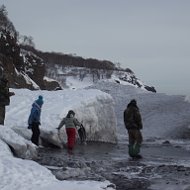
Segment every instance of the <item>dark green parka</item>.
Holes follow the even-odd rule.
[[[128,105],[124,112],[124,121],[126,129],[139,129],[139,130],[143,128],[142,122],[141,115],[139,111],[139,109],[136,104],[136,101],[131,101]]]

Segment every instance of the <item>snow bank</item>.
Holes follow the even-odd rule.
[[[163,138],[168,140],[174,138],[189,138],[189,130],[190,122],[189,118],[190,114],[190,104],[187,100],[187,97],[180,95],[168,95],[161,93],[155,93],[149,92],[139,88],[135,88],[132,86],[119,84],[111,82],[101,82],[103,83],[98,83],[89,88],[94,88],[99,89],[108,93],[111,94],[114,99],[115,103],[115,107],[117,120],[117,127],[118,125],[117,132],[118,138],[121,142],[121,140],[126,141],[127,134],[126,130],[124,126],[123,116],[123,112],[126,108],[131,99],[136,99],[138,106],[140,110],[143,122],[143,128],[142,132],[144,141],[145,139],[153,140]]]
[[[113,105],[113,100],[111,96],[98,90],[81,90],[77,91],[73,90],[69,91],[56,91],[52,92],[48,91],[32,91],[25,89],[10,89],[15,92],[15,96],[11,97],[11,102],[10,106],[6,107],[6,115],[5,126],[0,125],[0,176],[1,180],[0,187],[1,190],[17,190],[15,189],[24,190],[47,190],[58,189],[77,190],[84,189],[100,190],[104,189],[109,190],[114,189],[114,186],[110,187],[110,183],[107,181],[103,182],[87,181],[58,181],[52,173],[46,168],[33,161],[15,158],[11,150],[18,156],[22,158],[28,158],[36,156],[36,146],[30,142],[31,132],[27,127],[28,126],[27,122],[33,101],[40,95],[44,95],[44,104],[42,109],[41,124],[41,128],[42,134],[49,134],[49,137],[57,137],[53,140],[60,140],[57,134],[56,128],[63,117],[67,114],[68,110],[73,109],[76,113],[76,117],[85,125],[87,132],[88,140],[93,140],[111,142],[116,142],[116,120]]]
[[[26,190],[35,189],[42,187],[57,181],[50,171],[44,167],[41,166],[33,161],[28,160],[24,160],[12,157],[8,156],[10,157],[1,157],[0,160],[0,176],[1,180],[0,187],[1,190],[15,190],[17,189],[22,190]]]
[[[102,190],[102,189],[109,190],[113,190],[112,185],[107,181],[103,182],[89,181],[58,181],[48,169],[38,164],[33,161],[20,159],[14,157],[9,147],[10,145],[17,151],[20,149],[21,152],[26,152],[26,145],[28,142],[6,126],[0,126],[0,176],[1,180],[0,187],[1,190],[17,190],[15,189],[24,190],[50,190],[55,189],[60,190],[58,189],[77,190],[83,189],[89,190],[87,189]],[[93,189],[92,187],[93,184]]]
[[[15,155],[20,157],[23,158],[35,158],[37,155],[36,147],[29,141],[25,139],[16,133],[10,128],[6,126],[0,126],[0,139],[12,148]]]
[[[67,112],[71,109],[75,111],[77,119],[82,122],[86,130],[87,134],[87,140],[92,141],[107,142],[112,143],[116,143],[117,139],[116,134],[116,118],[114,110],[114,103],[112,97],[108,94],[101,91],[92,89],[88,90],[80,89],[82,90],[72,90],[48,91],[32,91],[25,89],[16,90],[15,88],[11,90],[15,92],[15,96],[11,97],[11,104],[7,108],[6,116],[5,125],[18,130],[26,130],[28,117],[30,113],[32,103],[39,95],[43,95],[44,99],[44,104],[42,108],[41,123],[41,136],[45,139],[52,143],[60,145],[60,139],[66,143],[66,133],[63,131],[60,136],[58,136],[56,128],[59,124],[62,118],[66,116]],[[27,136],[26,134],[24,135],[21,136]],[[64,130],[64,127],[61,129]]]
[[[94,190],[103,190],[101,189],[110,190],[115,189],[108,186],[112,185],[107,181],[103,182],[87,181],[58,181],[48,169],[40,165],[33,161],[29,160],[25,160],[13,157],[13,156],[8,145],[0,139],[0,180],[1,178],[0,189],[3,190],[40,190],[50,190],[55,189],[59,190],[63,189],[72,190],[78,190],[82,189],[87,190],[91,189]],[[14,139],[16,135],[11,135],[10,130],[6,130],[7,134],[5,135],[4,139],[12,137]],[[19,141],[20,144],[25,144],[25,141],[22,137]],[[3,130],[1,125],[0,131],[3,137]],[[14,140],[16,141],[19,139],[17,138]]]
[[[0,126],[0,176],[1,180],[0,187],[1,190],[11,190],[9,189],[15,190],[13,189],[25,190],[32,189],[32,187],[37,186],[42,186],[45,184],[49,184],[56,181],[55,177],[53,176],[49,170],[41,166],[33,161],[20,159],[18,158],[13,157],[10,147],[14,148],[15,153],[22,157],[26,157],[32,149],[28,148],[30,147],[34,147],[33,148],[34,153],[36,149],[35,149],[34,145],[17,134],[12,130],[9,128],[5,126]]]

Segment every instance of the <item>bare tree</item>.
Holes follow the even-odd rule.
[[[0,8],[0,31],[1,33],[5,33],[5,32],[9,31],[11,35],[14,35],[16,31],[14,26],[12,22],[10,21],[8,17],[8,13],[5,6],[3,4]]]
[[[32,36],[28,36],[24,35],[22,36],[20,36],[21,44],[25,46],[29,46],[35,48],[35,45],[33,41],[33,37]]]

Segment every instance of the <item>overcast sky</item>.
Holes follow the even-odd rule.
[[[32,36],[37,49],[45,51],[51,51],[67,53],[74,53],[85,58],[95,58],[103,60],[109,60],[113,62],[119,62],[123,68],[129,68],[133,70],[138,78],[147,83],[156,87],[158,91],[173,94],[190,94],[190,62],[190,0],[17,0],[0,0],[0,2],[6,6],[8,12],[8,16],[15,26],[17,31],[23,35]]]

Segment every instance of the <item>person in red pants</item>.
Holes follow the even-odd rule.
[[[65,125],[67,137],[67,144],[68,152],[71,153],[72,153],[72,151],[74,147],[76,139],[76,127],[79,126],[79,128],[82,124],[73,116],[75,116],[75,112],[72,110],[71,110],[66,114],[68,115],[64,118],[62,120],[59,125],[57,129],[60,130],[63,126],[64,125]]]

